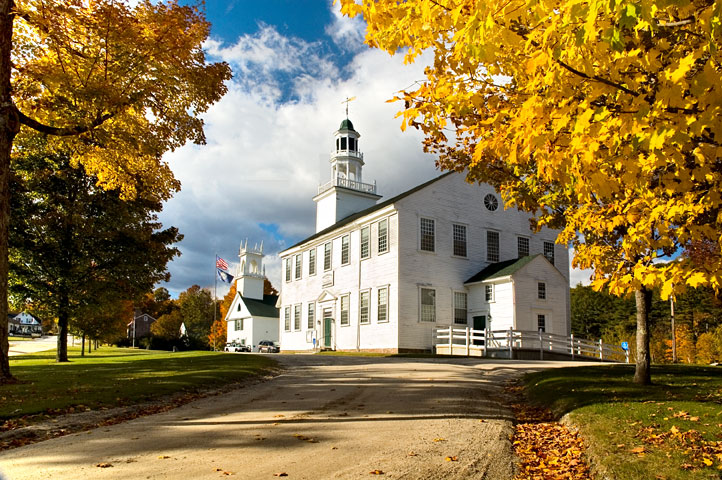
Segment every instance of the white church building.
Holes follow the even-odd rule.
[[[365,158],[359,149],[359,134],[347,118],[335,133],[335,149],[331,156],[331,180],[319,187],[316,202],[316,233],[280,253],[283,267],[278,319],[281,350],[289,353],[325,349],[395,353],[432,351],[435,327],[454,325],[501,330],[510,328],[566,335],[570,332],[569,295],[569,260],[567,247],[554,243],[558,232],[546,228],[535,234],[530,228],[530,214],[513,209],[504,209],[499,195],[490,185],[470,185],[462,173],[447,173],[382,202],[374,183],[365,183],[361,173]]]

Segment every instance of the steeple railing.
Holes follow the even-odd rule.
[[[359,151],[346,149],[333,150],[331,153],[331,157],[347,156],[359,159],[363,161],[363,153]]]
[[[376,181],[372,184],[365,183],[338,176],[336,178],[318,187],[318,194],[321,194],[336,186],[371,194],[376,194]]]

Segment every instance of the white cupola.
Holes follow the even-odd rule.
[[[331,152],[330,162],[331,166],[331,180],[319,186],[318,193],[313,199],[317,204],[316,233],[334,224],[344,218],[374,205],[381,196],[376,194],[376,184],[364,183],[362,179],[363,154],[359,149],[359,139],[361,135],[355,130],[351,121],[347,118],[341,122],[340,128],[334,133],[335,150]]]
[[[240,262],[238,271],[236,277],[236,285],[237,291],[242,297],[252,299],[263,300],[263,296],[265,275],[263,269],[263,244],[261,241],[260,248],[257,244],[252,248],[248,248],[248,241],[246,238],[245,243],[241,243],[239,255]]]

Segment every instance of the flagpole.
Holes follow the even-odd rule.
[[[216,271],[214,275],[214,309],[213,307],[214,315],[214,324],[216,320],[216,312],[217,292],[216,293],[217,286],[217,282],[218,272]],[[216,262],[213,268],[217,270],[218,267],[217,268],[218,257],[216,253]]]

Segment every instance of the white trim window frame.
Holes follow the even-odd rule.
[[[307,329],[312,331],[315,327],[315,302],[309,302],[307,306]]]
[[[341,265],[350,265],[350,235],[347,234],[341,237]]]
[[[377,293],[376,297],[377,301],[377,313],[376,317],[377,319],[377,323],[389,323],[389,285],[377,287]]]
[[[520,258],[530,255],[530,241],[529,237],[519,236],[517,238],[517,253],[518,253],[517,257]]]
[[[370,230],[370,226],[365,226],[360,229],[360,257],[362,260],[365,259],[370,258],[371,253]]]
[[[495,300],[494,295],[495,297],[495,291],[494,284],[485,284],[485,301],[488,303],[493,303]]]
[[[500,261],[500,232],[493,230],[487,230],[486,238],[487,254],[487,262],[495,263]]]
[[[537,331],[546,332],[547,321],[546,314],[537,314]]]
[[[291,332],[291,306],[286,306],[284,309],[284,331],[287,332]]]
[[[419,250],[425,252],[432,253],[436,253],[436,224],[435,219],[426,217],[419,217]]]
[[[468,258],[468,250],[467,225],[455,223],[452,226],[452,256],[462,258]]]
[[[359,323],[362,325],[370,324],[370,289],[367,289],[359,291]]]
[[[314,247],[309,250],[309,276],[312,276],[316,274],[316,247]]]
[[[453,291],[453,324],[458,325],[468,325],[468,296],[466,292],[458,291]]]
[[[383,254],[389,252],[389,222],[388,218],[384,218],[377,222],[377,254]]]
[[[290,283],[291,279],[291,270],[292,264],[291,266],[292,261],[292,257],[287,257],[285,260],[286,264],[285,265],[285,281]]]
[[[332,270],[332,242],[325,242],[324,245],[324,272]]]
[[[543,244],[543,254],[552,265],[556,264],[555,263],[555,246],[554,242],[544,241]]]
[[[545,282],[537,282],[537,299],[540,300],[547,300],[546,284]]]
[[[295,272],[294,279],[297,280],[301,279],[302,275],[302,253],[300,253],[295,255]]]
[[[340,306],[339,310],[340,326],[350,326],[350,294],[345,294],[341,295],[339,300]]]
[[[428,287],[419,287],[419,321],[423,323],[436,323],[436,289]]]
[[[300,303],[294,305],[294,310],[293,323],[294,331],[301,331],[302,321],[301,322],[302,316],[302,304]]]

